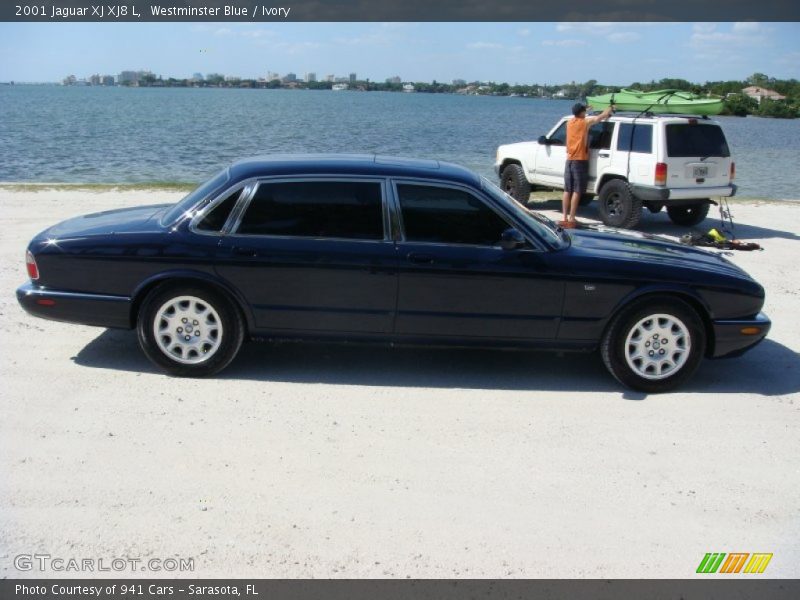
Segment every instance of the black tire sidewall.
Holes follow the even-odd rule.
[[[667,212],[670,219],[674,224],[684,226],[692,226],[697,225],[703,221],[707,217],[710,207],[708,203],[701,203],[697,204],[692,204],[683,206],[679,205],[675,205],[667,207]]]
[[[240,313],[224,295],[213,290],[198,286],[163,285],[153,290],[144,301],[139,312],[137,322],[137,335],[140,346],[148,359],[161,369],[172,375],[182,377],[200,377],[214,374],[225,368],[235,357],[241,346],[244,336],[244,324]],[[211,358],[199,364],[184,364],[173,360],[161,351],[156,342],[153,332],[153,321],[159,308],[170,299],[179,296],[193,296],[201,299],[215,309],[221,320],[223,335],[220,346]]]
[[[501,171],[501,183],[502,189],[511,195],[521,205],[526,206],[530,196],[531,188],[530,184],[526,179],[524,171],[520,165],[516,164],[509,164]],[[510,193],[506,188],[506,182],[510,183]]]
[[[601,350],[603,360],[611,374],[623,385],[636,390],[649,393],[667,392],[681,385],[693,375],[704,357],[707,343],[705,328],[701,319],[695,310],[687,303],[678,299],[662,300],[650,299],[638,302],[620,313],[613,321],[604,337]],[[649,380],[638,375],[627,363],[625,356],[625,343],[631,327],[644,317],[658,313],[668,314],[680,319],[689,330],[691,345],[690,355],[683,367],[676,373],[664,379],[658,380]]]
[[[625,181],[618,179],[612,179],[603,185],[598,195],[599,203],[599,210],[602,221],[605,225],[613,227],[628,228],[636,226],[641,218],[641,214],[642,202],[633,195],[628,185]],[[623,205],[623,209],[618,215],[611,215],[608,210],[607,204],[612,194],[620,194]]]

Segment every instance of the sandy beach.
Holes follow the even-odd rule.
[[[649,396],[622,389],[605,370],[599,356],[300,345],[248,344],[226,372],[210,380],[173,379],[156,371],[140,351],[134,333],[51,322],[30,317],[18,306],[13,291],[25,281],[24,250],[33,234],[69,216],[117,207],[177,201],[182,192],[137,190],[21,189],[0,186],[0,286],[0,577],[76,577],[93,573],[17,571],[13,559],[23,553],[65,558],[193,558],[193,572],[122,571],[107,576],[390,578],[508,577],[689,578],[706,552],[773,552],[765,577],[800,577],[800,287],[797,276],[800,252],[800,202],[733,201],[737,237],[763,245],[764,252],[737,252],[728,256],[765,286],[773,330],[763,344],[741,358],[704,362],[692,381],[679,392]],[[671,224],[665,214],[644,214],[641,230],[675,237],[687,231]],[[555,217],[558,194],[540,195],[532,206]],[[578,214],[584,221],[598,217],[593,204]],[[706,229],[720,222],[710,217]]]

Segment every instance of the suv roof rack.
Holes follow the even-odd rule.
[[[612,116],[635,117],[665,117],[688,118],[708,120],[710,116],[706,115],[668,113],[656,113],[649,111],[644,112],[638,111],[624,111],[620,110],[612,113]],[[592,114],[600,114],[602,111],[593,111]]]

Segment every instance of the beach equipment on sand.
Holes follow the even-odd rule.
[[[674,89],[667,89],[647,92],[631,89],[623,89],[619,92],[595,96],[587,97],[587,102],[594,110],[603,110],[613,103],[617,111],[638,112],[646,112],[657,114],[717,115],[723,110],[723,99],[718,97],[705,97],[685,91]]]

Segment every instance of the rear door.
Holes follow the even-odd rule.
[[[613,173],[623,175],[629,182],[653,186],[655,174],[655,130],[652,122],[631,120],[619,122],[615,141],[613,145],[610,168]]]
[[[671,188],[694,188],[700,190],[704,187],[714,187],[725,186],[730,183],[730,167],[731,161],[729,148],[721,127],[714,123],[706,122],[702,119],[688,119],[681,122],[668,122],[664,126],[666,156],[663,161],[667,163],[667,185]]]
[[[556,336],[563,296],[563,284],[556,273],[551,273],[546,260],[548,254],[530,247],[504,251],[498,245],[501,235],[511,225],[484,198],[464,187],[428,182],[397,180],[394,189],[400,213],[402,234],[397,244],[400,268],[397,311],[395,332],[402,337],[411,338],[488,341],[493,340],[518,341],[552,340]]]
[[[222,237],[216,268],[219,274],[240,291],[252,308],[257,328],[263,332],[345,333],[388,334],[392,329],[397,291],[397,274],[394,243],[389,239],[387,210],[384,202],[386,185],[383,179],[357,178],[272,179],[258,182],[230,234]]]

